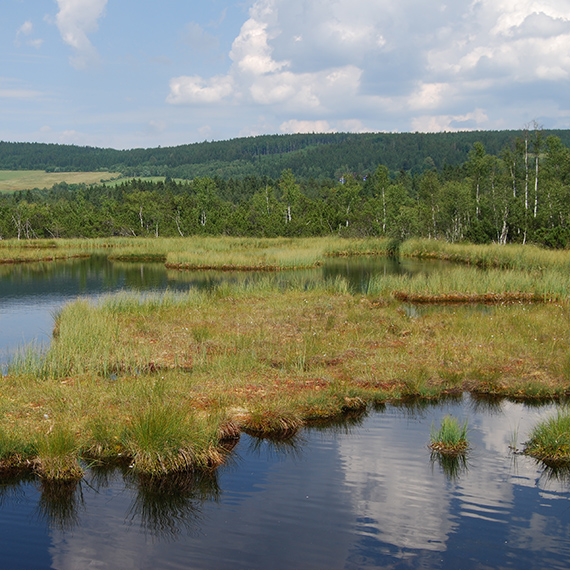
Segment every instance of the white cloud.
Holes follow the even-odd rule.
[[[570,80],[570,4],[565,0],[457,0],[453,3],[437,0],[429,4],[416,0],[337,0],[333,3],[323,0],[255,0],[229,52],[231,63],[225,73],[212,77],[192,75],[173,78],[167,101],[172,104],[230,103],[252,111],[263,105],[268,125],[278,125],[285,132],[308,128],[342,129],[341,121],[358,121],[378,130],[427,130],[516,127],[543,113],[545,98],[550,97],[557,100],[556,116],[560,117],[568,107],[567,99],[553,91],[539,88],[546,82],[561,86]]]
[[[359,119],[345,119],[337,122],[338,130],[344,132],[359,133],[372,132],[375,130],[365,126]]]
[[[277,71],[289,65],[288,61],[277,62],[272,59],[271,52],[272,51],[268,43],[269,36],[267,30],[268,24],[259,21],[253,18],[246,21],[242,27],[239,35],[234,41],[230,53],[230,57],[236,64],[240,71],[256,75],[260,75]]]
[[[34,27],[32,22],[28,20],[24,22],[17,31],[15,41],[15,46],[20,46],[23,37],[29,38],[25,42],[25,44],[38,49],[42,46],[44,40],[37,38],[33,38],[29,37],[34,33]]]
[[[485,112],[481,109],[477,109],[473,112],[471,112],[461,115],[426,115],[413,118],[411,122],[412,131],[423,132],[437,132],[444,131],[473,130],[480,129],[489,119]]]
[[[326,120],[303,120],[291,119],[280,124],[280,131],[285,134],[304,133],[324,133],[347,132],[359,133],[366,132],[372,130],[365,127],[359,119],[350,119],[337,121],[334,126]]]
[[[570,73],[570,5],[566,2],[552,2],[504,0],[480,0],[476,12],[466,19],[446,45],[435,45],[428,53],[429,69],[436,74],[442,73],[462,79],[475,76],[497,76],[497,82],[512,81],[523,83],[547,79],[557,80],[567,78]]]
[[[167,103],[176,104],[216,103],[227,97],[231,94],[233,89],[231,76],[219,76],[206,80],[198,76],[183,76],[174,78],[170,82],[170,93],[167,99]]]
[[[98,20],[104,15],[107,0],[56,0],[60,10],[56,16],[56,23],[64,42],[74,49],[75,55],[70,58],[71,65],[78,69],[83,69],[94,63],[98,62],[99,58],[98,54],[87,35],[94,32],[98,29]]]
[[[37,38],[35,39],[30,40],[26,43],[31,46],[37,49],[38,49],[43,45],[44,41],[43,39]]]
[[[19,29],[17,33],[17,35],[30,35],[33,31],[33,25],[31,21],[26,21]]]
[[[150,120],[148,123],[146,131],[151,134],[163,133],[166,130],[167,126],[166,122],[161,120]]]
[[[183,76],[172,79],[170,83],[170,93],[166,101],[173,104],[216,103],[230,95],[238,102],[271,106],[280,106],[288,112],[307,111],[324,112],[333,100],[356,95],[360,80],[361,70],[355,66],[332,67],[310,73],[297,73],[290,70],[291,64],[289,60],[276,60],[273,56],[273,49],[269,42],[281,34],[276,22],[278,2],[261,0],[254,4],[250,10],[250,17],[242,26],[239,34],[235,39],[229,54],[233,63],[227,75],[206,79],[199,76]],[[353,41],[356,30],[342,32]],[[293,43],[301,43],[298,36],[294,36]]]
[[[412,109],[429,108],[436,108],[440,106],[445,96],[449,94],[454,89],[446,83],[420,83],[417,90],[409,96],[409,104]]]
[[[292,119],[281,124],[280,129],[281,132],[286,134],[303,133],[327,133],[336,132],[336,129],[331,128],[331,127],[327,120],[307,121]]]

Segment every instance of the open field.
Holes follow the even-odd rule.
[[[61,182],[65,182],[69,184],[98,184],[121,176],[121,173],[101,172],[70,172],[50,173],[40,170],[18,170],[14,171],[4,170],[0,170],[0,192],[10,192],[22,190],[50,188],[54,185]]]
[[[164,182],[166,178],[165,176],[139,176],[133,177],[127,176],[123,176],[123,177],[108,181],[105,182],[107,186],[111,186],[111,187],[119,185],[130,180],[136,180],[140,179],[146,182]],[[171,179],[177,183],[184,182],[188,182],[188,179],[176,178]]]

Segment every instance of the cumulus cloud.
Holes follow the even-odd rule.
[[[446,46],[435,46],[428,54],[431,71],[455,76],[460,79],[486,76],[524,83],[550,78],[554,80],[567,77],[570,71],[570,5],[566,2],[517,1],[511,0],[481,0],[477,5],[477,13],[465,21]],[[470,28],[477,33],[469,33]]]
[[[59,11],[56,16],[56,24],[64,42],[74,49],[75,55],[70,58],[71,64],[77,69],[82,69],[99,61],[98,53],[87,36],[98,29],[98,21],[104,15],[107,0],[57,0]]]
[[[306,133],[325,133],[348,132],[358,133],[369,132],[372,130],[365,127],[360,120],[343,120],[337,121],[332,124],[325,120],[315,120],[317,121],[291,119],[280,124],[280,131],[285,134]]]
[[[252,18],[246,21],[242,27],[239,35],[234,41],[230,53],[230,57],[235,63],[240,71],[254,75],[261,75],[281,70],[290,64],[286,61],[278,62],[273,59],[271,54],[272,50],[268,43],[269,37],[267,30],[268,24]]]
[[[242,26],[239,34],[233,42],[229,56],[233,64],[226,75],[207,78],[194,75],[173,78],[170,83],[170,93],[166,101],[173,104],[216,103],[224,99],[247,104],[279,107],[288,112],[304,111],[321,113],[334,104],[331,99],[355,96],[362,71],[354,65],[334,66],[312,72],[295,72],[291,70],[291,60],[275,58],[272,41],[282,34],[278,20],[280,2],[275,0],[258,0],[250,10],[250,17]],[[337,25],[335,30],[349,42],[355,41],[356,35],[354,29]],[[295,35],[291,40],[295,43],[302,43],[302,36]]]
[[[320,132],[325,133],[336,132],[326,120],[311,121],[307,121],[292,119],[281,124],[280,128],[281,132],[287,134]]]
[[[263,106],[285,133],[307,128],[325,131],[340,128],[340,120],[374,126],[376,130],[446,130],[476,128],[498,128],[504,120],[515,121],[509,126],[515,127],[539,115],[544,100],[530,95],[546,82],[570,86],[570,8],[567,0],[476,0],[435,0],[428,4],[419,0],[337,0],[333,3],[323,0],[255,0],[229,52],[231,64],[226,73],[212,78],[190,75],[171,79],[168,100],[172,104],[230,103],[253,108]],[[558,113],[562,114],[568,105],[559,94]]]

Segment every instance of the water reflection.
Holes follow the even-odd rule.
[[[202,505],[207,501],[216,502],[221,494],[215,473],[178,472],[165,477],[151,477],[136,475],[126,478],[127,486],[135,490],[135,497],[126,517],[129,522],[140,525],[143,530],[161,538],[170,540],[175,538],[184,531],[189,532],[198,532],[200,520],[202,519]]]
[[[566,464],[550,464],[536,461],[537,466],[540,470],[539,485],[542,488],[552,483],[554,483],[557,488],[570,489],[570,465]]]
[[[142,477],[126,466],[89,468],[85,481],[56,487],[42,483],[8,481],[0,490],[1,513],[17,513],[31,492],[40,491],[35,504],[36,518],[28,521],[25,534],[49,529],[51,565],[42,566],[62,569],[93,566],[231,568],[363,568],[367,567],[467,569],[520,567],[565,568],[570,562],[570,477],[568,469],[554,469],[509,451],[513,425],[519,426],[519,437],[525,439],[536,420],[552,412],[552,406],[537,409],[506,401],[496,402],[489,411],[468,396],[435,405],[408,407],[386,405],[382,411],[361,416],[345,427],[306,429],[290,440],[274,441],[243,436],[232,453],[234,459],[214,473],[179,473],[167,478]],[[431,455],[428,447],[431,424],[438,424],[446,414],[469,418],[470,454],[447,461]],[[3,524],[8,550],[11,546],[10,525]]]
[[[249,438],[247,450],[248,455],[260,457],[268,457],[284,459],[288,458],[299,459],[302,457],[303,449],[307,442],[306,438],[298,433],[291,437],[285,438],[251,437]]]
[[[41,494],[37,509],[39,518],[46,523],[49,527],[64,532],[72,531],[80,522],[80,510],[84,507],[84,503],[82,489],[82,483],[79,481],[56,482],[45,480],[40,481]]]
[[[468,455],[464,453],[451,455],[449,454],[444,454],[436,452],[431,452],[430,459],[433,466],[438,465],[441,470],[446,476],[449,481],[453,482],[457,482],[461,475],[467,472],[469,468],[468,461]]]

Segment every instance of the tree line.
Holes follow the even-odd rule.
[[[570,150],[559,138],[536,129],[526,131],[496,153],[489,153],[482,142],[475,142],[462,165],[437,167],[434,160],[417,173],[393,172],[383,164],[363,173],[343,168],[329,178],[297,178],[292,169],[285,169],[277,178],[255,175],[239,177],[202,176],[184,182],[167,178],[161,182],[133,179],[114,186],[106,185],[91,187],[61,183],[51,189],[20,192],[0,197],[0,238],[22,239],[72,237],[227,235],[240,236],[314,236],[336,234],[340,236],[385,236],[400,240],[414,236],[480,243],[497,242],[537,243],[552,247],[567,247],[570,243]]]
[[[362,175],[373,172],[378,164],[386,166],[392,174],[402,170],[413,176],[434,168],[455,167],[464,164],[475,142],[481,142],[489,153],[495,155],[517,138],[524,139],[526,130],[438,133],[342,133],[275,135],[267,135],[212,142],[205,142],[173,147],[121,150],[53,144],[0,142],[0,169],[38,169],[50,171],[92,171],[107,170],[137,177],[156,176],[189,179],[200,177],[241,178],[248,176],[279,178],[282,171],[290,169],[298,180],[338,178],[344,173],[353,172]],[[543,136],[558,136],[565,145],[570,145],[570,131],[546,131]]]

